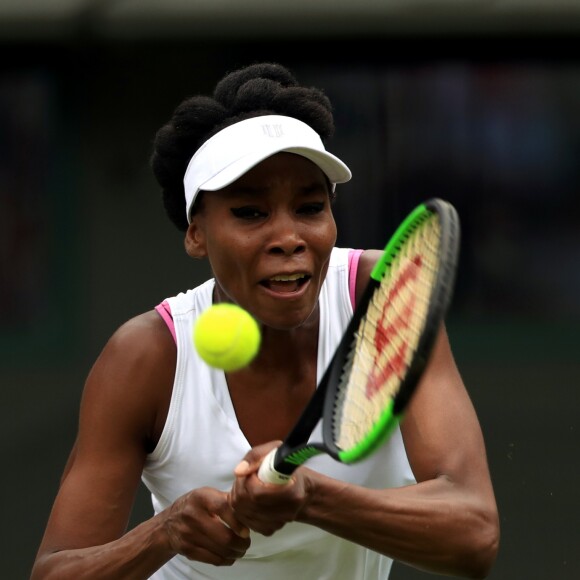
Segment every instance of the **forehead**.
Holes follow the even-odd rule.
[[[296,187],[309,189],[327,186],[327,179],[324,173],[315,163],[300,155],[283,151],[267,158],[255,166],[223,190],[240,191],[249,188],[270,188],[280,184],[291,184]]]

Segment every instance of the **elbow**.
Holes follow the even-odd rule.
[[[31,571],[30,580],[57,580],[62,577],[62,568],[54,563],[54,555],[57,552],[50,553],[38,554]]]
[[[51,575],[50,568],[49,558],[44,556],[42,557],[38,557],[34,563],[33,567],[31,571],[30,580],[49,580],[55,576]]]
[[[44,580],[48,578],[48,576],[43,569],[42,563],[37,559],[34,564],[30,576],[30,580]]]
[[[471,533],[466,535],[470,540],[462,558],[463,562],[462,568],[466,577],[479,580],[487,578],[491,571],[496,560],[499,548],[500,534],[499,523],[497,512],[493,511],[485,514],[481,514],[477,519],[477,523],[473,527]]]

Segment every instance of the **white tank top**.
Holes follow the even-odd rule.
[[[233,482],[233,469],[251,447],[238,425],[223,371],[214,370],[200,360],[192,343],[191,334],[197,316],[212,304],[213,279],[193,289],[168,299],[174,324],[177,347],[177,361],[172,396],[165,426],[155,450],[148,456],[142,478],[150,492],[155,513],[159,513],[180,496],[195,488],[208,486],[228,492]],[[372,580],[388,578],[392,563],[391,559],[306,524],[291,523],[269,538],[252,532],[250,547],[245,556],[231,567],[217,567],[175,556],[151,577],[158,580],[209,579],[262,580],[294,580],[298,577],[304,580]],[[311,459],[307,465],[334,478],[370,488],[398,487],[415,482],[398,428],[388,442],[369,458],[355,465],[343,465],[323,455]],[[332,254],[327,277],[320,294],[320,319],[317,374],[320,379],[352,315],[349,282],[348,249],[335,249]],[[310,439],[321,441],[321,434],[319,425]]]

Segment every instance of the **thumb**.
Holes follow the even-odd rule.
[[[237,477],[243,477],[248,475],[253,471],[250,466],[249,462],[247,460],[243,460],[235,467],[234,471],[234,475]]]
[[[244,477],[258,471],[261,463],[265,456],[273,449],[278,447],[283,443],[279,439],[268,443],[257,446],[251,449],[240,463],[234,468],[234,474],[238,477]]]

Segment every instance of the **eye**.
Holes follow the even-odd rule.
[[[244,207],[231,208],[231,212],[235,217],[240,219],[249,220],[258,219],[266,216],[266,213],[262,211],[255,207],[249,206],[242,206]]]
[[[306,215],[315,215],[323,211],[325,207],[325,202],[312,202],[301,205],[298,211],[298,213]]]

